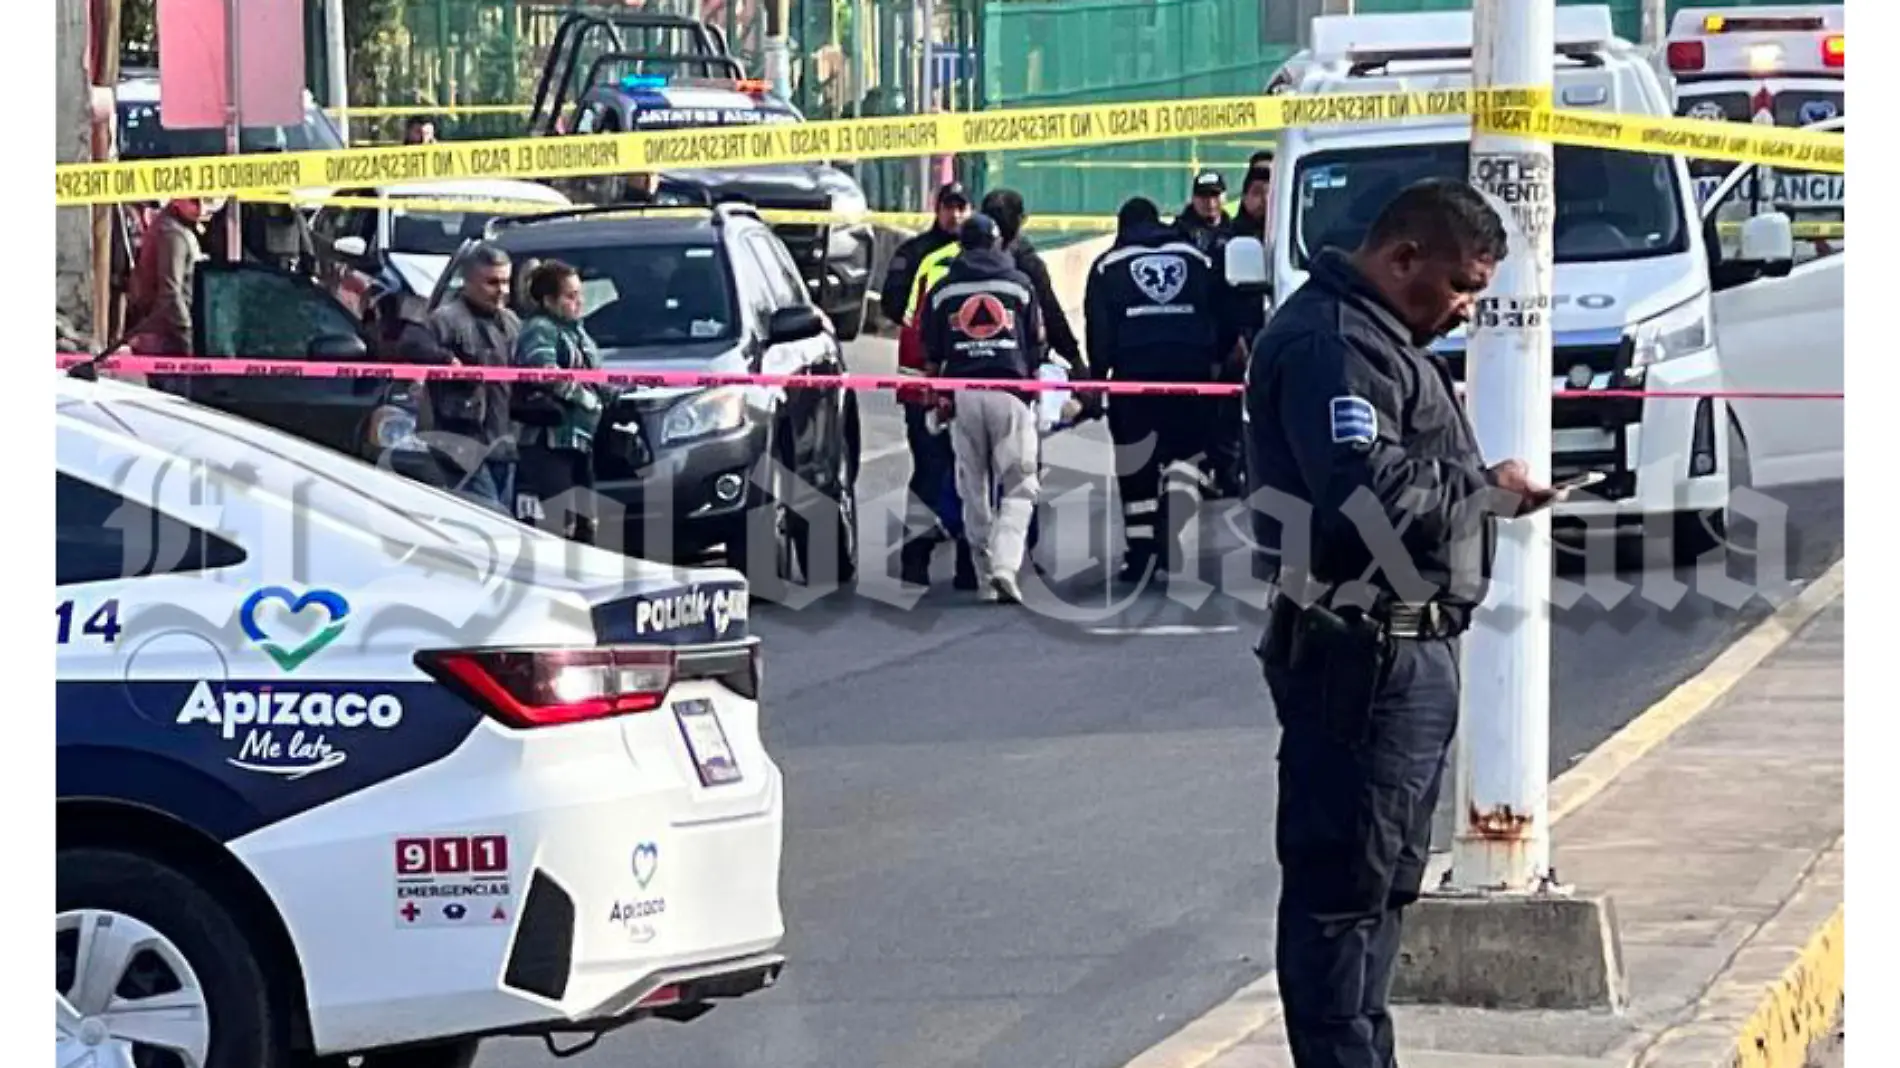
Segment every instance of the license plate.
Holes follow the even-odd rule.
[[[710,787],[738,782],[743,777],[711,701],[703,699],[692,699],[673,703],[673,709],[689,752],[694,761],[702,786]]]

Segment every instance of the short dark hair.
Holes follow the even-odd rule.
[[[1429,256],[1451,258],[1485,258],[1501,263],[1508,253],[1508,239],[1502,220],[1477,191],[1466,182],[1450,179],[1426,179],[1407,187],[1382,209],[1367,231],[1362,247],[1373,250],[1401,241],[1415,241]]]
[[[981,202],[980,211],[995,221],[1005,244],[1013,241],[1020,231],[1025,212],[1024,202],[1020,193],[1010,188],[997,188],[986,193]]]
[[[530,278],[528,291],[530,299],[538,304],[559,294],[563,284],[570,277],[579,277],[575,268],[559,260],[551,259],[543,262],[535,268]]]
[[[1137,225],[1158,225],[1160,221],[1159,209],[1153,201],[1147,198],[1138,196],[1127,199],[1117,212],[1118,229],[1125,231]]]
[[[508,253],[498,245],[483,240],[472,246],[467,255],[467,260],[470,266],[480,268],[497,268],[511,266],[511,259]]]

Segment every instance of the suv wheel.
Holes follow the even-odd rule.
[[[834,582],[843,585],[853,582],[857,576],[859,552],[857,504],[855,490],[855,477],[847,448],[840,448],[834,478],[837,489],[835,496],[819,521],[829,529],[827,539],[815,539],[811,523],[801,519],[795,522],[793,545],[802,577],[808,585],[815,580]],[[833,562],[829,574],[814,575],[811,555],[815,541],[823,541],[832,547]]]
[[[749,495],[747,507],[742,515],[735,517],[725,539],[726,565],[745,573],[753,596],[766,600],[782,599],[784,582],[791,575],[795,552],[796,518],[784,503],[789,469],[782,455],[783,427],[775,427],[766,454],[775,459],[768,466],[768,487]]]
[[[288,1063],[286,1027],[270,1002],[264,968],[255,953],[255,942],[222,903],[185,873],[163,861],[118,849],[72,848],[57,854],[56,977],[58,1063],[75,1063],[89,1051],[104,1062],[136,1064],[143,1068],[277,1068]]]
[[[831,315],[835,330],[835,335],[840,342],[849,342],[861,336],[866,316],[867,294],[851,308]]]

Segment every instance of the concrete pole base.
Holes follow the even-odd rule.
[[[1429,894],[1405,912],[1403,940],[1392,993],[1393,1001],[1496,1009],[1622,1011],[1627,1002],[1622,951],[1612,900],[1606,895],[1552,893]]]

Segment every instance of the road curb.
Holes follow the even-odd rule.
[[[1707,666],[1643,712],[1552,782],[1550,800],[1551,825],[1580,810],[1637,762],[1717,702],[1844,591],[1844,556],[1791,600],[1730,645]],[[1761,1038],[1763,1055],[1777,1055],[1794,1040],[1788,1036],[1824,1035],[1839,1000],[1845,934],[1838,914],[1808,941],[1816,956],[1811,963],[1806,949],[1761,1001],[1740,1035],[1727,1047],[1729,1056],[1718,1068],[1800,1068],[1806,1051],[1805,1037],[1795,1060],[1743,1059],[1743,1044]],[[1126,1064],[1125,1068],[1204,1068],[1257,1032],[1275,1024],[1281,1016],[1276,975],[1270,972]],[[1837,993],[1822,1016],[1810,1007],[1831,988]],[[1644,1068],[1661,1064],[1644,1058]]]

